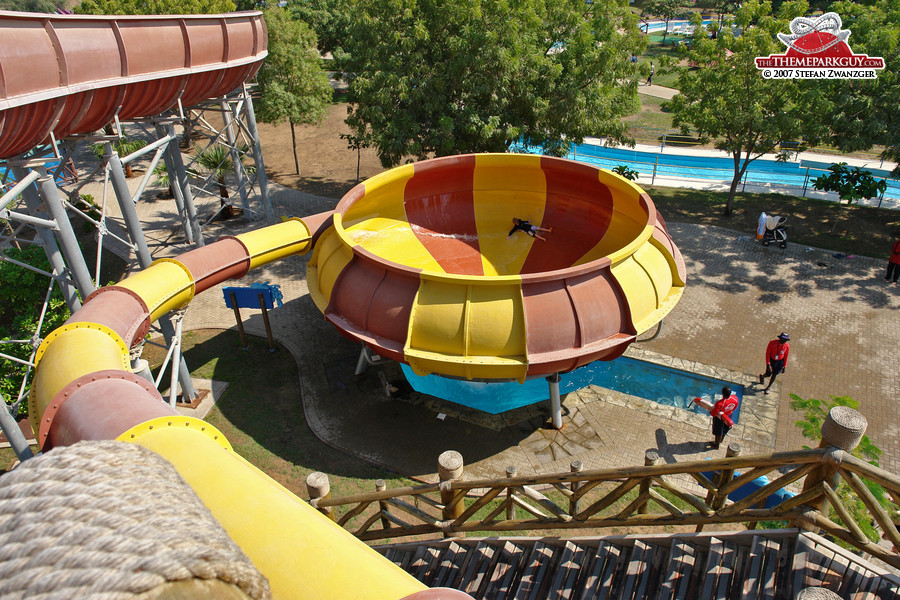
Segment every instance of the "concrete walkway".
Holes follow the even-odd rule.
[[[741,443],[745,454],[798,449],[805,444],[792,422],[798,417],[788,406],[790,393],[804,398],[846,394],[861,402],[860,411],[869,419],[869,436],[884,452],[882,467],[900,473],[900,425],[894,403],[900,393],[895,352],[900,346],[900,287],[882,281],[884,261],[861,257],[838,258],[826,251],[791,244],[786,250],[762,246],[746,235],[710,226],[670,223],[670,231],[687,260],[688,284],[683,298],[664,323],[661,334],[652,341],[633,345],[629,353],[687,370],[708,374],[746,386],[741,421],[725,441]],[[703,444],[710,439],[708,418],[591,386],[562,398],[567,414],[562,432],[548,427],[549,408],[541,405],[495,416],[413,393],[402,394],[403,384],[396,364],[372,368],[362,376],[353,375],[360,348],[343,337],[325,321],[308,296],[305,278],[306,257],[293,257],[254,272],[235,286],[263,280],[281,285],[286,305],[269,313],[276,336],[298,361],[307,425],[326,443],[399,473],[432,481],[438,454],[448,449],[462,451],[469,477],[502,476],[510,465],[521,475],[565,471],[575,459],[589,469],[643,464],[644,451],[655,448],[667,462],[723,455],[725,450],[706,451]],[[762,371],[765,344],[782,330],[790,332],[792,349],[787,372],[776,383],[773,395],[763,396],[755,376]],[[234,327],[233,313],[224,307],[219,290],[212,289],[193,300],[186,316],[186,328]],[[282,189],[273,192],[279,214],[306,215],[331,208],[336,201]],[[235,220],[216,225],[210,236],[235,233],[262,225]],[[265,335],[261,316],[255,313],[244,322],[251,333]],[[388,395],[390,385],[402,389],[400,394]]]

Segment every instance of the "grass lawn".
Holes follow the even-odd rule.
[[[787,217],[789,243],[811,246],[848,254],[887,258],[891,242],[900,232],[900,211],[874,207],[839,205],[833,202],[778,194],[738,193],[735,199],[733,214],[727,217],[723,213],[728,193],[689,189],[656,187],[647,189],[658,209],[668,223],[684,222],[714,225],[755,235],[758,217],[762,211]]]

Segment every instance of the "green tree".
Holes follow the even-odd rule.
[[[817,190],[831,191],[839,193],[840,201],[847,200],[848,205],[859,200],[875,197],[886,190],[887,184],[885,179],[878,180],[867,170],[862,170],[858,167],[850,168],[846,162],[830,165],[828,170],[832,172],[827,175],[822,175],[814,180],[813,185]]]
[[[606,136],[623,143],[628,139],[621,116],[637,110],[637,68],[628,61],[631,54],[642,50],[644,42],[637,28],[637,19],[621,0],[587,3],[582,0],[508,0],[488,3],[476,0],[359,0],[355,5],[346,50],[340,61],[349,78],[348,123],[356,140],[375,148],[383,166],[397,165],[406,156],[421,158],[471,152],[504,152],[517,142],[541,148],[545,154],[562,155],[587,135]]]
[[[351,9],[350,0],[289,0],[287,7],[292,13],[295,18],[306,23],[315,31],[318,42],[318,48],[323,52],[332,52],[343,47],[350,21]]]
[[[737,24],[743,28],[743,34],[736,38],[728,27],[713,40],[708,38],[705,31],[698,26],[691,49],[681,49],[686,59],[698,68],[682,70],[679,76],[679,93],[666,105],[674,114],[673,122],[686,135],[694,128],[703,143],[711,139],[716,148],[727,152],[732,156],[734,173],[724,213],[731,214],[737,189],[750,163],[763,155],[774,151],[781,141],[798,139],[802,134],[813,140],[821,133],[821,121],[806,118],[818,95],[802,82],[778,79],[765,79],[756,67],[754,59],[780,50],[776,44],[775,33],[786,27],[788,17],[805,8],[805,4],[784,3],[781,19],[769,16],[769,3],[753,0],[742,6],[737,15]]]
[[[49,278],[34,271],[26,269],[5,260],[0,260],[0,339],[22,339],[24,334],[30,335],[36,331],[49,283]],[[0,357],[0,391],[8,401],[14,402],[18,397],[22,380],[27,370],[27,365]],[[47,312],[38,335],[42,337],[62,325],[71,314],[58,288],[55,284],[48,303]],[[50,266],[43,249],[40,245],[29,245],[19,249],[11,246],[3,251],[4,257],[50,272]],[[32,349],[30,344],[3,344],[1,352],[24,361],[29,360]],[[26,403],[22,402],[19,411],[20,416],[26,412]]]
[[[73,10],[78,14],[87,14],[129,15],[136,14],[215,14],[235,11],[235,4],[230,0],[93,0],[84,0]]]
[[[299,161],[296,144],[295,128],[296,124],[316,124],[324,117],[326,106],[333,96],[326,72],[322,69],[316,45],[315,35],[305,23],[292,19],[289,12],[280,8],[272,8],[265,11],[269,39],[268,56],[257,76],[261,95],[256,114],[261,122],[275,123],[287,120],[290,125],[296,174],[300,173]]]
[[[665,24],[665,28],[663,32],[663,43],[665,43],[667,36],[669,22],[674,19],[683,18],[689,14],[686,8],[684,0],[651,0],[645,2],[642,8],[642,14],[647,16],[652,15],[664,20]]]
[[[828,8],[842,16],[844,28],[852,31],[848,41],[854,53],[866,53],[870,56],[883,57],[886,67],[878,72],[875,80],[833,80],[820,82],[823,95],[829,99],[830,107],[819,118],[830,126],[831,142],[844,152],[870,149],[874,146],[881,146],[883,159],[900,162],[900,73],[896,66],[900,63],[900,0],[879,0],[863,4],[844,0],[833,4]],[[900,177],[900,166],[893,173]]]

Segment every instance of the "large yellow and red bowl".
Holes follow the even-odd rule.
[[[522,154],[474,154],[434,159],[395,168],[357,185],[338,203],[332,224],[317,239],[307,271],[311,297],[328,320],[349,337],[363,342],[379,354],[408,364],[418,373],[482,380],[518,380],[571,370],[595,360],[610,360],[620,356],[637,335],[656,325],[680,299],[685,283],[685,265],[650,197],[637,185],[608,171],[564,159]],[[552,230],[543,242],[519,231],[509,237],[513,216]]]

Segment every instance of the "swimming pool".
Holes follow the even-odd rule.
[[[743,386],[632,358],[621,357],[612,361],[596,361],[561,376],[560,392],[564,394],[586,387],[591,384],[637,397],[707,415],[705,410],[690,403],[692,399],[699,396],[711,402],[724,385],[728,385],[739,398],[743,398]],[[407,365],[400,365],[410,385],[417,391],[489,413],[496,414],[549,399],[549,385],[544,379],[527,380],[524,384],[513,382],[491,383],[450,379],[434,375],[418,376]],[[733,420],[738,423],[740,407],[732,415]]]
[[[672,153],[652,152],[622,148],[610,148],[594,144],[578,144],[565,158],[608,169],[624,164],[638,171],[641,175],[648,176],[654,173],[656,177],[678,177],[729,182],[734,178],[733,160],[728,157],[716,157],[681,155]],[[770,184],[812,188],[812,180],[820,175],[828,173],[827,169],[833,163],[805,160],[797,162],[782,162],[758,158],[749,165],[744,182],[751,184]],[[884,194],[885,199],[900,200],[900,181],[889,178],[890,170],[865,167],[874,177],[887,179],[887,188]],[[540,155],[542,149],[532,146],[519,146],[517,150]],[[835,162],[840,162],[840,157],[835,157]]]

